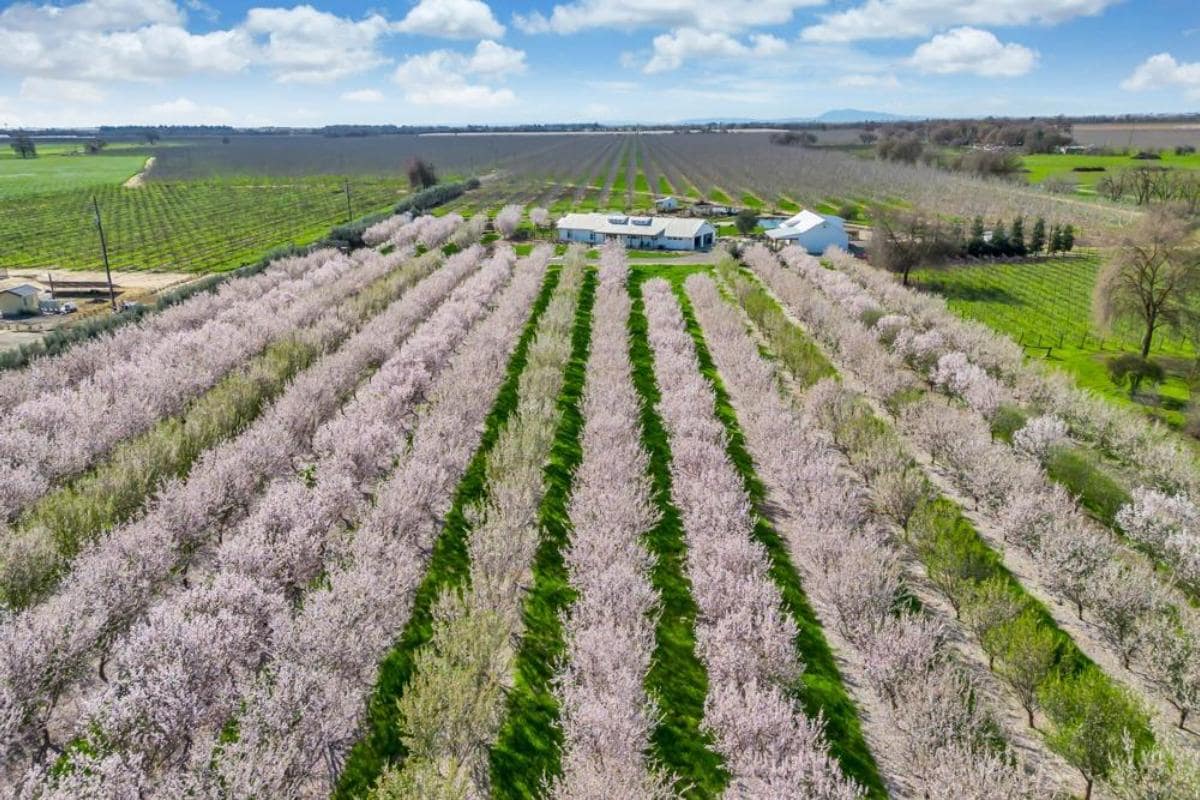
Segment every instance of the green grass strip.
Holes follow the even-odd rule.
[[[649,344],[641,284],[662,271],[636,267],[631,273],[629,283],[633,302],[629,321],[630,347],[634,384],[641,399],[642,442],[648,454],[654,501],[661,515],[659,523],[645,535],[644,544],[655,560],[650,577],[653,586],[660,596],[662,609],[655,629],[656,649],[646,681],[647,693],[656,700],[661,716],[653,735],[654,754],[664,768],[679,777],[683,796],[691,798],[720,797],[728,782],[721,758],[711,749],[712,739],[700,729],[708,687],[707,671],[696,655],[695,622],[698,611],[684,567],[686,552],[680,514],[671,501],[670,441],[655,408],[661,396],[654,376],[654,356]]]
[[[559,707],[551,685],[556,669],[567,651],[561,616],[578,597],[570,582],[563,550],[571,536],[569,504],[573,475],[583,456],[581,441],[584,422],[581,406],[591,341],[593,309],[597,285],[596,270],[587,269],[580,293],[572,336],[572,354],[566,368],[563,388],[557,401],[560,419],[544,476],[545,493],[539,512],[540,541],[532,565],[533,584],[524,599],[523,616],[524,630],[514,664],[515,681],[508,694],[505,721],[490,754],[492,798],[526,798],[539,795],[546,778],[560,774],[563,737],[558,725]]]
[[[821,625],[803,590],[800,578],[781,536],[767,520],[765,487],[756,474],[731,402],[714,363],[681,280],[672,280],[672,288],[681,306],[687,329],[694,341],[702,372],[714,386],[715,411],[729,435],[728,455],[740,474],[758,513],[753,536],[766,550],[770,563],[770,573],[781,593],[784,606],[797,625],[796,648],[806,662],[799,699],[810,717],[823,714],[826,721],[826,735],[832,755],[839,761],[845,774],[859,782],[871,797],[886,798],[887,792],[878,768],[863,736],[857,708],[846,689]]]
[[[432,609],[439,595],[448,587],[462,585],[469,579],[470,561],[467,544],[470,527],[464,511],[483,498],[486,491],[485,474],[488,455],[510,415],[517,407],[519,382],[538,323],[559,281],[561,265],[551,265],[517,345],[507,365],[506,376],[486,420],[481,442],[457,487],[440,536],[436,539],[425,576],[415,592],[412,614],[395,645],[382,662],[376,686],[368,702],[364,736],[350,750],[338,785],[331,796],[337,800],[366,797],[385,767],[392,761],[404,755],[396,702],[411,679],[417,653],[430,639],[432,632]]]

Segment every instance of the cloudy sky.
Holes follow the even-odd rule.
[[[604,0],[397,0],[313,0],[311,5],[269,5],[231,0],[56,0],[0,4],[0,127],[118,123],[204,123],[302,125],[357,122],[420,123],[595,121],[667,121],[703,117],[800,118],[843,107],[940,116],[1200,111],[1200,4],[1195,0]]]

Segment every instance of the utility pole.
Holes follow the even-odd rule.
[[[348,178],[344,178],[344,186],[347,208],[347,223],[353,220],[351,197],[351,190]]]
[[[48,271],[47,275],[50,288],[50,296],[52,300],[55,299],[55,293],[52,273]]]
[[[110,298],[110,303],[113,311],[116,311],[115,293],[112,281],[105,236],[102,225],[101,216],[96,197],[93,194],[93,206],[95,221],[99,234],[101,248]]]

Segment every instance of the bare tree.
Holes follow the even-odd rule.
[[[1143,359],[1148,356],[1154,335],[1163,325],[1178,327],[1185,319],[1190,299],[1200,287],[1200,254],[1192,241],[1192,228],[1186,221],[1167,211],[1152,210],[1131,230],[1121,236],[1114,254],[1101,271],[1094,290],[1093,309],[1098,324],[1105,329],[1124,319],[1139,322],[1144,328],[1140,353]]]
[[[873,211],[874,224],[870,248],[871,262],[875,265],[901,275],[903,284],[907,285],[911,269],[922,266],[936,266],[961,253],[963,248],[961,229],[946,223],[934,216],[915,211],[894,211],[880,207]]]

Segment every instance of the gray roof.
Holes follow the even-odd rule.
[[[36,296],[39,294],[39,290],[34,286],[27,284],[23,284],[18,286],[7,288],[0,291],[4,293],[11,293],[23,297]]]
[[[620,213],[609,214],[593,213],[574,213],[566,215],[558,221],[557,228],[590,230],[598,233],[655,237],[662,235],[670,237],[689,238],[699,235],[705,226],[711,227],[710,223],[702,219],[682,217],[647,217],[631,216]]]

